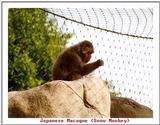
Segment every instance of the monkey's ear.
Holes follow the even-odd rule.
[[[85,54],[87,53],[87,50],[86,49],[82,49],[82,53]]]
[[[84,45],[82,46],[82,50],[81,50],[83,54],[86,54],[88,52],[89,48],[88,46]]]
[[[78,46],[78,51],[83,54],[85,54],[87,51],[84,45],[84,43],[80,43],[79,48]]]

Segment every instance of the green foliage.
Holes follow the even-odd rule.
[[[108,81],[106,79],[105,83],[109,86],[110,86],[111,89],[112,87],[111,93],[110,91],[111,97],[118,97],[122,94],[121,93],[116,91],[112,83],[112,80]]]
[[[54,62],[57,56],[65,47],[66,43],[69,38],[71,38],[71,34],[69,34],[63,33],[58,30],[58,26],[56,24],[56,20],[50,19],[46,13],[39,9],[33,9],[9,9],[8,22],[8,34],[9,32],[8,39],[9,43],[8,44],[8,52],[9,58],[8,63],[9,89],[12,90],[17,90],[26,89],[37,86],[43,83],[44,82],[51,80],[51,73],[52,65]]]

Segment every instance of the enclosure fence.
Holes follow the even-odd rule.
[[[153,64],[152,60],[154,47],[153,34],[153,8],[49,8],[40,10],[44,11],[49,14],[48,18],[52,18],[57,20],[57,24],[62,32],[66,33],[72,33],[73,37],[68,42],[67,46],[73,45],[83,40],[88,40],[92,42],[95,50],[95,52],[92,57],[91,62],[101,58],[104,62],[104,66],[99,68],[95,71],[95,75],[100,76],[102,79],[113,82],[108,86],[112,92],[113,88],[115,91],[120,93],[120,96],[127,97],[131,98],[140,103],[152,108],[153,104],[153,88],[152,90],[153,82]]]

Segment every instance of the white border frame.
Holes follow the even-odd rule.
[[[154,124],[159,123],[159,41],[159,13],[159,4],[157,3],[138,3],[140,2],[132,3],[128,2],[124,3],[115,3],[108,2],[110,3],[104,2],[91,2],[93,3],[86,2],[88,3],[83,2],[77,3],[71,2],[67,3],[61,2],[48,2],[50,3],[44,2],[38,2],[32,1],[28,2],[22,1],[24,2],[4,2],[1,4],[2,10],[2,24],[2,45],[2,89],[3,94],[2,92],[3,101],[2,99],[3,105],[2,103],[3,116],[2,121],[3,119],[3,124],[20,124],[24,123],[31,124],[43,124],[41,123],[40,122],[40,118],[20,118],[22,119],[16,118],[8,118],[8,8],[64,8],[68,7],[79,8],[84,8],[95,7],[99,8],[108,7],[131,8],[143,8],[150,7],[154,8],[154,13],[153,22],[154,28],[153,26],[154,37],[154,41],[157,41],[155,46],[154,47],[156,48],[154,52],[155,56],[153,57],[155,69],[155,73],[154,78],[155,82],[153,90],[154,98],[153,112],[154,110],[153,118],[149,118],[141,119],[143,118],[137,119],[129,119],[129,124],[141,124],[139,123],[148,124]],[[87,118],[88,122],[88,124],[96,124],[98,123],[93,123],[90,121],[92,120]],[[56,118],[59,119],[61,118]],[[72,123],[67,123],[70,124]],[[112,123],[115,124],[117,123]]]

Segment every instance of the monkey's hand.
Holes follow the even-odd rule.
[[[103,66],[104,65],[104,61],[100,59],[99,58],[96,62],[98,66]]]

